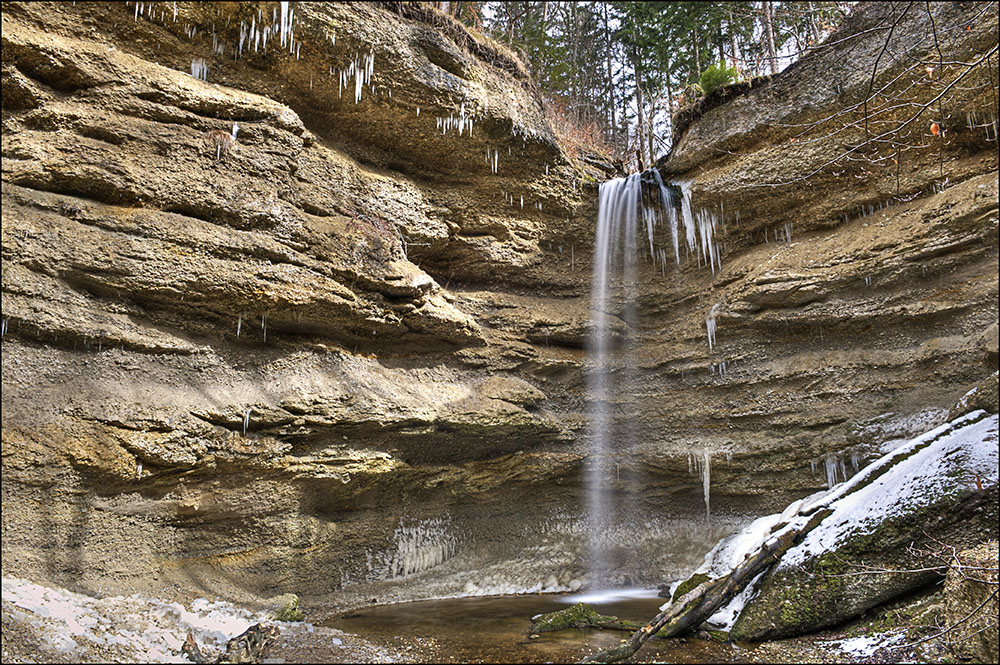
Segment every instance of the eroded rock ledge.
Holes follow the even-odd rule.
[[[249,5],[195,4],[136,4],[7,3],[3,13],[3,548],[6,573],[87,591],[206,588],[221,595],[328,594],[331,606],[435,595],[571,588],[583,576],[581,505],[587,439],[584,365],[596,189],[553,139],[530,83],[516,69],[482,61],[464,39],[369,3],[296,4],[298,57],[279,48],[233,56]],[[863,217],[853,213],[880,200],[881,180],[828,181],[765,195],[750,186],[777,164],[792,175],[840,147],[817,140],[806,152],[792,149],[759,120],[770,105],[763,89],[711,111],[691,128],[664,172],[691,179],[696,205],[741,208],[740,223],[725,227],[722,270],[712,274],[693,262],[644,268],[637,393],[618,396],[612,410],[638,427],[639,448],[621,459],[614,489],[663,516],[649,529],[613,534],[641,562],[624,572],[637,584],[686,573],[733,526],[825,486],[825,460],[848,461],[941,422],[954,402],[996,368],[997,198],[995,146],[970,135],[938,157],[914,159],[906,181],[910,194],[938,182],[934,191]],[[837,99],[810,74],[822,63],[790,69],[768,85],[789,98],[767,122],[794,119],[795,94],[812,99],[809,113],[826,113]],[[691,453],[711,458],[713,520],[705,523],[701,479],[690,470]],[[373,75],[355,103],[354,80],[340,93],[340,70],[374,55]],[[993,14],[950,47],[963,58],[996,23]],[[793,222],[791,243],[765,242],[761,230]],[[717,345],[708,349],[704,318],[718,302]],[[605,312],[617,337],[627,333],[620,302]],[[230,133],[240,125],[233,148],[218,156],[211,137]],[[474,119],[471,134],[451,124],[463,111]],[[192,63],[208,66],[207,82],[190,75]],[[979,102],[958,97],[955,114]]]

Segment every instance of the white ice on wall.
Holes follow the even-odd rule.
[[[703,498],[705,505],[707,520],[710,516],[711,457],[711,453],[706,449],[699,454],[692,452],[688,452],[688,467],[689,473],[697,473],[701,480],[703,491]]]
[[[977,411],[935,428],[899,447],[865,467],[849,481],[792,503],[782,513],[759,518],[746,527],[721,541],[707,554],[702,565],[695,573],[706,573],[715,578],[725,575],[768,541],[774,541],[789,531],[802,529],[816,511],[827,508],[834,511],[807,534],[800,544],[788,550],[777,564],[779,568],[791,568],[834,548],[855,533],[869,533],[877,522],[934,501],[958,488],[974,486],[976,476],[985,484],[998,482],[998,416]],[[730,629],[744,603],[753,597],[752,583],[743,593],[709,619],[709,623]],[[881,473],[879,477],[865,485],[868,479]]]
[[[420,572],[441,564],[456,553],[458,544],[457,540],[450,530],[450,521],[446,518],[433,518],[426,520],[407,523],[402,519],[394,534],[394,549],[386,570],[388,578],[396,578]]]
[[[207,81],[207,77],[209,68],[204,59],[202,58],[197,58],[192,60],[191,71],[192,76],[203,81]]]
[[[715,344],[717,324],[716,321],[716,317],[720,308],[720,304],[716,303],[711,307],[708,316],[705,318],[709,349],[710,353],[711,353]]]

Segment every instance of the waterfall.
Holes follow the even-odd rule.
[[[656,170],[604,182],[599,188],[599,209],[592,278],[590,336],[588,342],[587,385],[590,450],[587,482],[588,504],[588,554],[592,586],[610,570],[610,546],[605,535],[614,532],[618,509],[613,500],[615,491],[620,489],[621,481],[618,471],[621,456],[633,448],[638,438],[633,418],[620,418],[617,426],[610,415],[609,402],[613,397],[620,403],[633,396],[636,355],[634,336],[637,330],[638,258],[640,247],[640,222],[644,224],[650,258],[655,261],[658,255],[654,243],[654,229],[663,219],[668,223],[675,256],[679,258],[676,220],[669,193]],[[625,324],[625,336],[613,355],[610,322],[617,319]]]
[[[680,265],[681,246],[685,245],[686,255],[714,273],[721,268],[721,248],[714,235],[722,225],[723,211],[720,203],[717,211],[692,205],[692,180],[671,183],[680,190],[678,215],[674,205],[674,198],[655,168],[645,172],[607,181],[600,186],[598,219],[593,264],[590,333],[587,348],[587,403],[589,450],[587,474],[588,566],[591,587],[612,582],[617,548],[610,538],[628,518],[624,513],[628,506],[616,497],[627,495],[620,472],[623,466],[626,472],[624,483],[641,483],[629,470],[640,465],[626,463],[638,453],[638,395],[641,386],[637,370],[638,299],[639,257],[644,254],[653,268],[645,274],[660,272],[666,278],[667,242],[672,246],[676,266]],[[693,460],[701,477],[707,519],[710,515],[710,452],[705,450]],[[716,318],[721,305],[713,305],[706,319],[710,354],[715,346]],[[725,363],[719,365],[720,377],[725,375]],[[684,239],[679,237],[679,222],[683,224]]]

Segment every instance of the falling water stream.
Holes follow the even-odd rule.
[[[713,211],[692,206],[690,181],[674,183],[680,191],[679,216],[674,204],[675,198],[655,168],[645,172],[611,180],[601,185],[592,277],[590,335],[587,348],[587,408],[590,448],[587,482],[588,561],[590,588],[616,584],[612,573],[621,565],[610,537],[629,519],[627,497],[641,489],[642,480],[627,469],[641,466],[634,463],[639,447],[638,371],[639,299],[640,255],[645,256],[654,268],[667,262],[668,250],[656,245],[670,243],[676,267],[681,261],[682,242],[679,236],[679,220],[683,223],[686,255],[714,272],[721,269],[721,248],[714,236],[723,219]],[[697,452],[697,469],[702,481],[707,520],[710,513],[710,453],[706,450]],[[706,321],[710,352],[715,344],[717,305],[712,308]],[[621,473],[623,465],[627,470],[624,482]]]
[[[654,227],[662,218],[668,222],[674,247],[675,258],[679,256],[676,220],[669,193],[656,170],[611,180],[601,185],[599,192],[599,209],[592,276],[590,337],[588,343],[587,381],[589,436],[591,445],[587,486],[589,576],[592,588],[608,583],[608,574],[615,567],[607,534],[614,533],[622,518],[616,495],[623,487],[620,474],[621,461],[635,450],[638,438],[633,399],[637,359],[635,334],[638,329],[638,265],[640,222],[644,223],[651,258],[657,256],[654,244]],[[612,418],[611,401],[617,406],[628,409],[627,417]],[[643,187],[644,182],[656,187]]]

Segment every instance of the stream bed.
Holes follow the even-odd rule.
[[[557,594],[452,598],[378,606],[359,610],[328,620],[325,625],[412,652],[412,662],[544,663],[549,662],[575,662],[589,654],[615,645],[630,634],[622,631],[591,629],[571,629],[530,636],[529,629],[533,615],[565,609],[575,602],[590,602],[599,612],[645,622],[656,615],[663,599],[657,597],[655,590],[626,590],[615,593],[561,595]],[[691,638],[662,640],[653,638],[639,651],[639,660],[679,663],[736,662],[740,649],[712,641]]]

